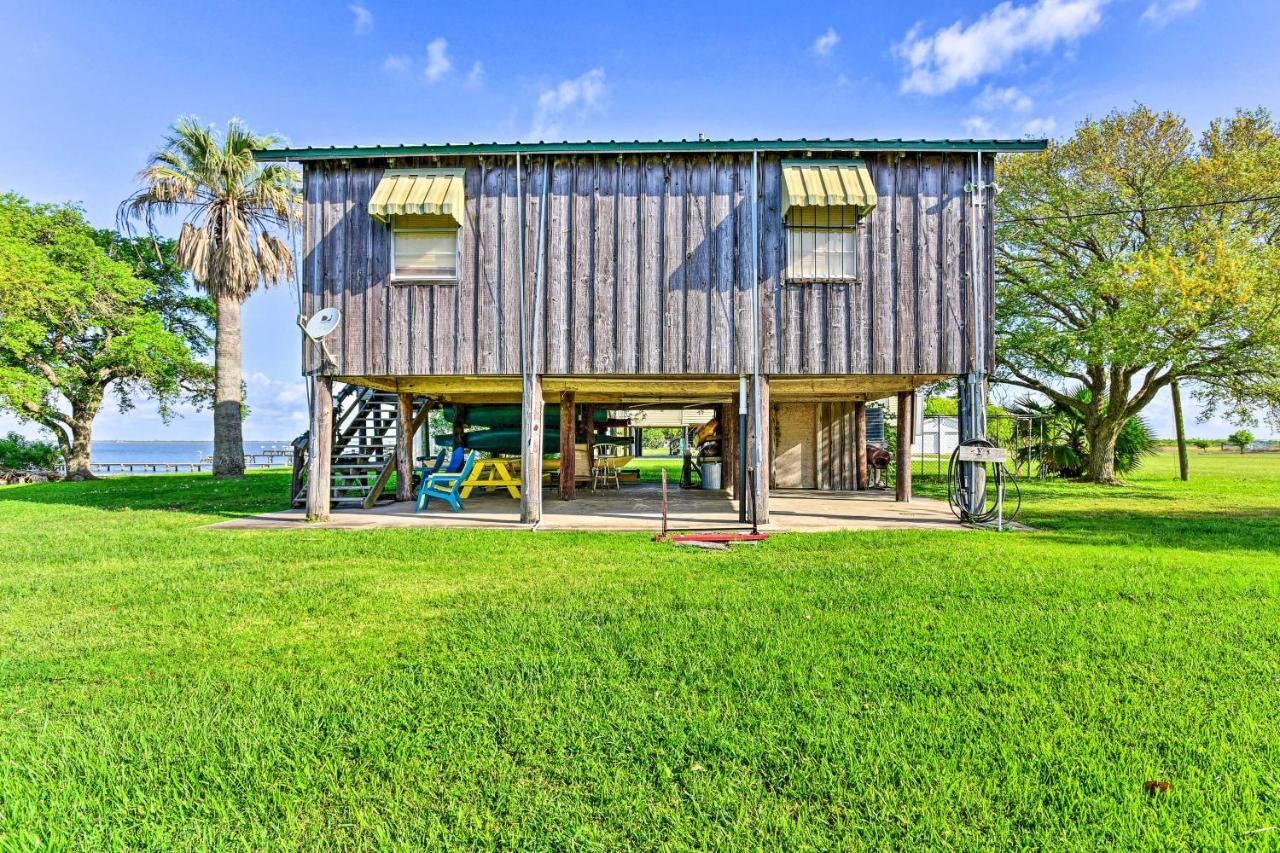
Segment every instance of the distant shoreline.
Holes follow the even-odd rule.
[[[184,444],[193,443],[211,444],[213,439],[158,439],[122,440],[93,439],[92,444],[149,444],[164,443],[169,444],[180,443]],[[272,440],[244,439],[244,444],[291,444],[294,439],[278,439]]]

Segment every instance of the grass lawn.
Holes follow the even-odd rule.
[[[544,847],[929,847],[1278,846],[1280,827],[1280,455],[1193,454],[1193,482],[1177,483],[1170,453],[1153,460],[1124,488],[1029,483],[1023,519],[1035,533],[905,532],[779,535],[755,550],[682,552],[635,534],[537,534],[489,531],[206,531],[207,522],[282,505],[288,475],[260,472],[237,484],[184,475],[0,488],[0,848],[372,847],[386,844]],[[1168,793],[1148,795],[1145,780],[1169,780]]]

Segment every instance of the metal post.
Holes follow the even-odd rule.
[[[752,332],[751,397],[754,428],[752,432],[753,506],[763,522],[768,523],[768,482],[764,474],[767,470],[763,447],[764,437],[761,429],[767,414],[763,409],[762,395],[766,392],[762,387],[761,373],[760,318],[761,308],[759,288],[759,193],[758,189],[759,151],[752,150],[751,192],[752,196],[751,212]]]
[[[967,241],[969,260],[967,272],[970,278],[969,297],[970,309],[969,316],[974,344],[970,357],[969,369],[960,385],[960,418],[961,442],[986,437],[986,332],[985,297],[983,283],[985,277],[979,259],[983,244],[979,237],[984,208],[982,164],[982,152],[976,152],[971,179],[967,187],[970,193],[970,211]],[[981,513],[985,504],[986,468],[982,463],[964,462],[961,466],[962,499],[968,511],[975,514]]]
[[[1003,525],[1003,511],[1004,485],[1003,478],[998,482],[997,493],[997,531],[1002,533]]]
[[[542,504],[541,499],[544,405],[538,355],[541,348],[541,302],[544,272],[546,204],[549,179],[549,158],[544,158],[535,270],[535,284],[529,333],[527,337],[529,350],[522,379],[522,427],[521,522],[537,525],[541,520]],[[525,297],[524,265],[522,262],[522,305]],[[523,211],[523,200],[519,208]]]
[[[738,425],[737,448],[739,459],[739,473],[737,494],[739,505],[739,523],[745,523],[747,519],[747,502],[745,496],[748,472],[748,453],[745,439],[748,434],[748,414],[747,379],[745,374],[740,374],[739,378]]]

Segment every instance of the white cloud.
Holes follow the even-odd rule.
[[[1056,128],[1056,120],[1050,116],[1048,117],[1034,118],[1027,121],[1023,126],[1023,132],[1025,135],[1038,137],[1051,135]]]
[[[1175,18],[1189,13],[1200,7],[1200,0],[1153,0],[1147,7],[1140,18],[1144,21],[1160,27]]]
[[[308,413],[306,383],[300,376],[276,378],[259,371],[249,371],[244,377],[249,415],[244,425],[244,434],[248,440],[288,441],[307,429]],[[128,440],[133,441],[163,440],[186,441],[209,441],[212,433],[212,414],[208,408],[200,409],[184,402],[173,407],[174,418],[167,424],[161,417],[153,401],[138,397],[136,407],[122,414],[114,404],[105,406],[94,420],[94,441]],[[13,429],[29,437],[49,441],[53,438],[48,431],[34,424],[0,412],[0,436]],[[139,446],[139,457],[144,456],[148,449]],[[143,458],[134,461],[152,461]]]
[[[839,42],[840,37],[833,28],[829,28],[813,42],[812,47],[813,52],[820,56],[828,56]]]
[[[982,116],[972,116],[963,120],[962,124],[967,131],[972,135],[976,137],[992,137],[992,124],[988,119]]]
[[[598,67],[585,72],[577,78],[563,80],[552,88],[543,90],[538,97],[532,134],[537,138],[546,138],[559,133],[558,119],[565,114],[572,112],[582,116],[603,111],[606,93],[605,70]]]
[[[1018,88],[1014,86],[1000,88],[987,84],[981,93],[973,99],[973,104],[981,110],[992,111],[1003,109],[1009,109],[1015,112],[1027,112],[1032,108],[1034,101]]]
[[[367,33],[373,29],[374,21],[374,17],[372,13],[366,6],[357,3],[347,6],[354,17],[353,26],[353,32],[358,35]]]
[[[403,55],[391,55],[386,58],[383,64],[383,70],[389,72],[403,74],[408,72],[412,63],[410,57],[402,54]]]
[[[245,375],[246,399],[250,413],[245,426],[245,435],[258,435],[288,438],[296,435],[306,429],[308,417],[306,384],[302,378],[277,379],[258,370]]]
[[[453,65],[447,53],[448,43],[443,37],[432,40],[427,47],[427,64],[423,73],[427,82],[434,83],[438,81],[452,70]]]
[[[473,88],[478,88],[483,85],[485,77],[485,70],[482,62],[476,61],[472,66],[467,76],[466,82],[468,87]]]
[[[902,91],[933,95],[945,93],[961,85],[973,83],[983,76],[1000,71],[1027,52],[1047,52],[1060,43],[1072,42],[1096,28],[1102,19],[1101,11],[1107,0],[1037,0],[1029,5],[1016,6],[1011,2],[1002,2],[966,27],[958,21],[931,34],[923,34],[921,24],[916,24],[893,49],[894,54],[907,64],[907,73],[901,84]]]

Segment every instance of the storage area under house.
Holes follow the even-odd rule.
[[[300,164],[304,174],[301,318],[335,307],[339,319],[320,343],[304,339],[303,369],[312,382],[311,430],[299,446],[294,485],[312,517],[324,518],[334,506],[372,506],[395,473],[399,501],[412,497],[413,471],[434,417],[438,444],[486,443],[520,473],[520,519],[538,523],[545,501],[572,500],[606,446],[626,447],[629,424],[608,419],[687,409],[712,411],[723,487],[731,500],[748,491],[761,522],[769,520],[770,491],[856,492],[868,486],[866,404],[887,398],[897,410],[897,429],[910,431],[916,388],[962,376],[963,405],[980,406],[993,356],[992,223],[990,200],[996,154],[1044,148],[1039,140],[844,140],[468,144],[263,150],[256,158]],[[911,500],[910,442],[898,442],[896,499]],[[468,426],[467,410],[502,424]],[[742,490],[744,468],[755,488]]]

